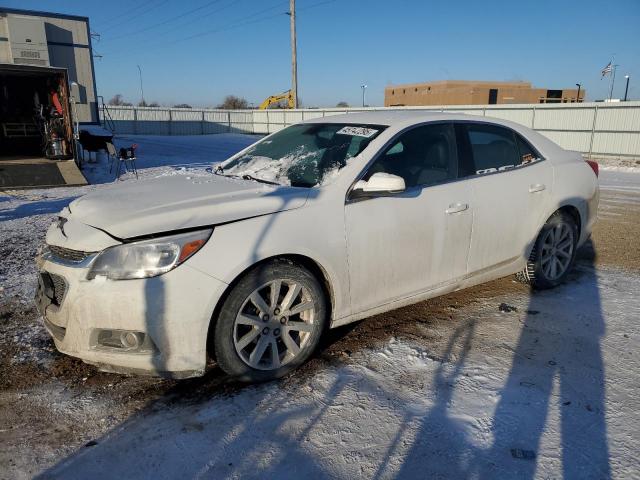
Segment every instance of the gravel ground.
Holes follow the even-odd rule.
[[[199,415],[203,405],[225,407],[264,402],[266,391],[283,401],[281,410],[294,419],[296,414],[286,410],[286,401],[273,392],[283,391],[295,397],[300,392],[323,392],[336,386],[325,378],[361,378],[374,371],[379,384],[392,389],[404,382],[425,389],[425,377],[394,370],[388,363],[376,364],[381,355],[392,360],[399,350],[419,347],[420,357],[438,380],[438,365],[454,368],[468,350],[490,358],[496,347],[490,321],[469,346],[463,333],[473,318],[496,318],[496,332],[506,335],[501,359],[507,367],[516,357],[517,335],[504,333],[505,310],[513,306],[521,323],[536,316],[528,306],[531,293],[523,286],[507,278],[382,315],[333,331],[315,358],[294,375],[270,386],[255,387],[230,384],[214,365],[203,378],[179,382],[143,377],[130,377],[101,373],[77,360],[57,353],[30,300],[33,290],[33,257],[52,216],[82,189],[60,189],[54,193],[18,194],[29,207],[21,215],[19,205],[3,218],[3,203],[14,200],[0,195],[1,254],[5,264],[0,269],[0,451],[0,478],[29,478],[57,464],[46,476],[86,478],[91,472],[86,465],[103,468],[98,477],[111,477],[109,467],[86,455],[98,445],[112,445],[126,426],[142,424],[141,438],[148,427],[143,420],[171,411],[169,423],[179,416],[179,432],[207,432],[208,424],[183,418],[194,407]],[[580,252],[577,279],[595,275],[609,280],[611,290],[624,289],[625,278],[637,279],[640,269],[640,189],[637,174],[601,175],[602,190],[600,216],[591,243]],[[384,477],[418,472],[408,468],[417,440],[412,445],[385,453],[372,450],[370,457],[359,447],[333,464],[299,472],[310,475]],[[233,477],[258,474],[230,461],[223,471],[217,462],[184,474],[193,477]],[[640,471],[636,459],[624,455],[610,462],[610,468],[621,477]],[[561,477],[562,463],[549,454],[538,471]],[[528,475],[529,471],[498,465],[492,474]],[[436,397],[446,391],[447,375],[442,385],[427,380],[427,390]],[[149,475],[171,477],[172,469],[163,473],[162,460],[155,459],[156,472],[147,470]],[[596,469],[581,477],[605,478],[611,471]],[[276,475],[295,470],[297,464],[278,463],[291,470],[261,470]],[[433,475],[455,476],[455,470],[440,471],[434,466]],[[445,446],[442,455],[430,458],[434,462],[450,459]],[[616,324],[614,335],[626,335],[623,324]],[[315,440],[326,446],[338,440],[332,437]],[[464,476],[483,476],[483,472],[466,469]],[[625,420],[637,431],[637,416]],[[133,447],[124,436],[122,453]],[[618,411],[616,404],[607,404],[608,410]],[[388,466],[375,462],[388,457]],[[324,407],[338,409],[334,401]],[[277,455],[276,448],[262,454]],[[132,476],[143,475],[142,471],[134,470]],[[164,445],[176,436],[167,435]],[[357,469],[359,454],[364,463]],[[268,424],[266,430],[282,428]],[[161,434],[153,433],[150,444]],[[396,352],[389,346],[399,342]],[[504,383],[506,375],[494,381]],[[349,415],[340,421],[354,421]],[[360,430],[352,435],[365,435]],[[638,308],[637,300],[630,308]]]

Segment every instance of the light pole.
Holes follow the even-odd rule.
[[[367,86],[366,84],[362,84],[361,86],[362,90],[362,107],[365,107],[365,94]]]
[[[629,86],[629,80],[630,76],[629,75],[625,75],[626,83],[624,98],[624,101],[627,101],[628,90]]]
[[[578,87],[576,103],[579,103],[580,101],[580,97],[581,85],[580,83],[576,83],[577,88]]]
[[[145,106],[144,93],[143,89],[143,85],[141,69],[140,65],[137,65],[137,67],[139,71],[139,75],[141,94],[141,102],[142,106]]]

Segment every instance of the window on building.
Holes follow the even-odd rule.
[[[488,104],[497,104],[498,93],[498,89],[490,89],[489,92]]]
[[[513,132],[506,128],[494,125],[473,123],[465,125],[471,148],[475,171],[476,174],[480,174],[509,169],[521,164],[522,162]]]
[[[563,97],[563,91],[561,90],[547,90],[546,104],[547,103],[561,103],[561,101]]]
[[[454,129],[451,123],[418,126],[404,133],[376,160],[364,177],[366,181],[375,173],[382,172],[400,176],[404,179],[407,187],[424,186],[438,184],[458,177],[458,169],[456,143]]]

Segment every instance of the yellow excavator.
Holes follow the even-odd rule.
[[[280,94],[270,96],[263,101],[259,106],[258,109],[262,110],[267,109],[272,105],[279,102],[283,100],[287,101],[287,108],[292,109],[294,108],[294,102],[293,95],[290,89]]]

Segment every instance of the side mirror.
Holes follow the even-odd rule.
[[[402,177],[387,173],[379,172],[372,175],[368,181],[361,180],[357,182],[352,191],[352,197],[355,198],[361,197],[376,196],[376,194],[385,194],[400,193],[406,189],[405,181]]]

